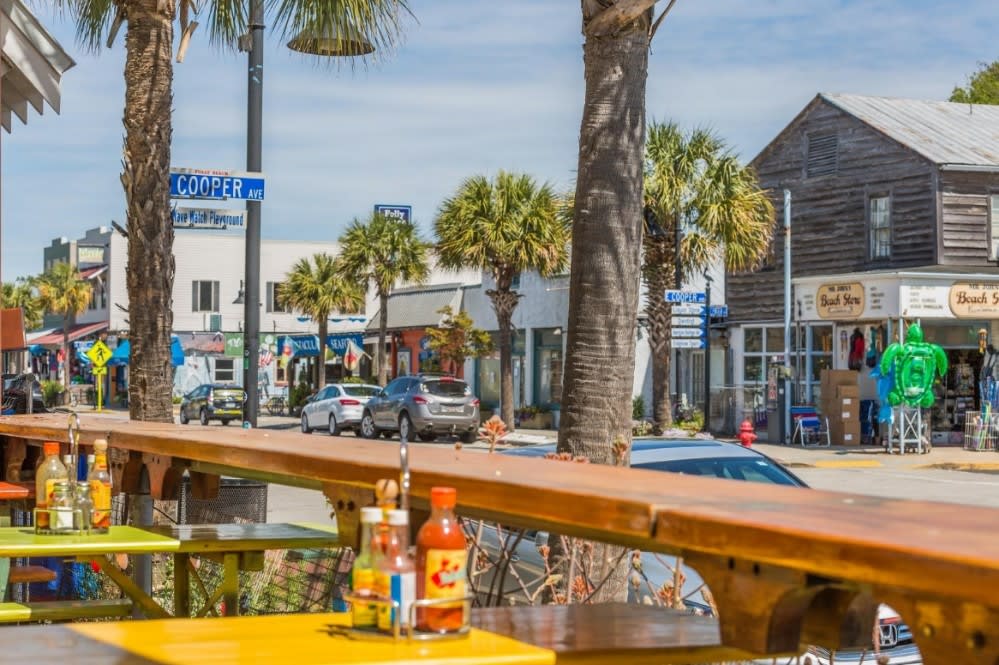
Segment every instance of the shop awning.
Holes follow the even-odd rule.
[[[278,336],[277,345],[280,354],[286,357],[317,357],[319,353],[319,339],[317,335],[292,335],[288,336]]]
[[[113,366],[127,365],[130,359],[130,341],[126,339],[119,342],[107,364]],[[171,362],[173,366],[180,366],[184,364],[184,353],[178,337],[172,335],[171,342]],[[85,362],[89,362],[88,358]]]
[[[23,311],[19,308],[8,308],[0,310],[0,350],[5,351],[12,351],[25,349],[27,345],[24,328],[23,319]]]
[[[363,348],[363,333],[339,333],[337,334],[331,334],[327,336],[327,348],[336,354],[342,356],[349,350],[351,342],[358,348]]]
[[[71,342],[91,334],[99,332],[108,328],[108,322],[96,322],[98,323],[81,324],[71,327],[69,331],[68,340]],[[42,346],[58,347],[62,345],[63,341],[63,331],[60,327],[46,334],[30,340],[32,344]]]

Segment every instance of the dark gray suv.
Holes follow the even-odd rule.
[[[432,441],[440,436],[452,434],[460,437],[463,442],[470,443],[477,439],[479,423],[479,400],[472,395],[470,387],[463,381],[450,376],[420,374],[396,378],[366,403],[360,425],[360,433],[367,438],[376,438],[381,434],[389,436],[395,431],[409,440],[416,436],[423,441]]]

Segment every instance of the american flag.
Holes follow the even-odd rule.
[[[270,365],[274,358],[273,353],[268,349],[265,348],[260,350],[259,361],[259,367],[265,367]]]

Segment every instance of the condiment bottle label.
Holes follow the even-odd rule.
[[[398,603],[400,610],[399,622],[402,627],[408,626],[410,609],[416,594],[415,572],[397,573],[387,573],[379,572],[376,576],[376,591],[382,599],[389,599]],[[378,605],[378,628],[383,631],[392,632],[395,619],[395,607],[387,605]]]
[[[463,598],[466,594],[466,571],[468,554],[465,549],[456,550],[434,549],[428,549],[426,554],[424,594],[426,599]]]
[[[110,526],[111,508],[111,487],[110,483],[92,480],[89,483],[93,508],[92,527],[99,528]]]
[[[374,597],[376,590],[373,582],[375,578],[372,570],[365,570],[367,583],[359,583],[359,570],[355,568],[352,575],[352,592],[356,599],[351,602],[352,624],[354,628],[371,628],[377,626],[377,605],[362,602],[356,597]]]

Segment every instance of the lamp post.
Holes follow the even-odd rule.
[[[248,200],[247,205],[244,293],[244,388],[246,392],[244,419],[253,427],[257,427],[260,317],[260,283],[261,200]],[[263,43],[264,0],[249,0],[247,131],[247,171],[258,172],[262,170]],[[291,50],[319,56],[354,56],[371,54],[375,49],[356,28],[348,28],[346,34],[327,36],[303,32],[286,44]]]

